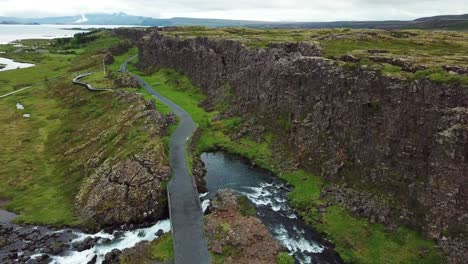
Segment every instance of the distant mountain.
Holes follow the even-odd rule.
[[[151,26],[183,26],[196,25],[216,27],[229,26],[244,26],[250,24],[266,23],[265,22],[238,20],[213,19],[193,18],[187,18],[179,17],[168,19],[161,19],[139,16],[134,16],[123,13],[116,13],[114,14],[86,14],[74,16],[55,17],[37,18],[24,18],[4,17],[0,17],[0,24],[31,24],[35,23],[40,24],[87,25],[128,25]]]
[[[323,22],[311,22],[271,23],[259,23],[248,26],[262,28],[351,28],[382,29],[435,29],[458,30],[468,30],[468,14],[464,14],[462,15],[447,15],[421,18],[410,21],[391,20],[389,21],[345,21]]]
[[[129,25],[144,26],[191,26],[196,25],[200,26],[223,27],[241,26],[259,28],[368,28],[391,29],[406,29],[410,28],[427,29],[468,30],[468,14],[460,15],[447,15],[421,18],[410,21],[401,21],[397,20],[391,21],[346,21],[324,22],[273,22],[219,19],[191,18],[178,17],[167,19],[162,19],[139,16],[128,15],[124,13],[106,14],[101,14],[87,14],[72,16],[37,18],[26,18],[0,17],[0,24],[45,24],[90,25],[121,25],[125,26]]]

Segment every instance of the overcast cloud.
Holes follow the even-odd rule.
[[[387,20],[396,19],[407,20],[425,16],[448,14],[459,14],[468,13],[468,0],[350,0],[268,0],[264,1],[250,0],[167,0],[163,1],[157,0],[62,0],[0,0],[0,16],[38,17],[51,16],[73,15],[85,13],[107,13],[124,12],[128,14],[146,16],[158,18],[185,17],[236,19],[279,21],[325,21],[348,20]]]

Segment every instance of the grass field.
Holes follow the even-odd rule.
[[[124,124],[127,120],[121,120],[123,115],[131,109],[129,103],[117,100],[112,92],[91,93],[79,86],[72,85],[71,78],[79,73],[101,68],[106,49],[121,41],[105,32],[98,32],[98,37],[91,42],[74,46],[73,50],[80,50],[81,55],[65,54],[58,45],[50,44],[52,52],[36,54],[32,51],[25,54],[6,54],[11,58],[33,61],[38,65],[32,68],[0,72],[1,94],[47,80],[48,82],[0,100],[0,128],[2,132],[0,141],[0,199],[7,202],[6,208],[20,215],[15,221],[25,223],[75,226],[83,224],[74,213],[74,200],[83,179],[93,171],[87,168],[86,161],[98,152],[103,159],[110,157],[117,160],[142,150],[144,146],[153,146],[155,151],[164,152],[163,138],[150,138],[143,128],[144,124],[137,122],[130,126]],[[90,81],[101,84],[103,75],[95,74]],[[16,103],[24,104],[25,110],[16,109]],[[52,80],[55,76],[69,74],[62,79]],[[22,116],[26,113],[31,115],[28,119]],[[103,131],[108,136],[102,137]]]

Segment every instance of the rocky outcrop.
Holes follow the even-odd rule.
[[[264,264],[278,263],[278,258],[281,248],[278,242],[272,236],[269,231],[258,218],[251,216],[245,216],[240,213],[241,210],[238,195],[231,190],[222,190],[217,193],[217,197],[213,202],[213,206],[210,208],[211,214],[206,217],[204,228],[208,241],[209,250],[215,254],[223,255],[225,264],[243,263]]]
[[[50,259],[49,255],[57,255],[62,254],[68,247],[67,245],[75,238],[71,229],[63,232],[53,228],[43,227],[26,227],[9,224],[0,224],[0,263],[10,264],[17,263],[49,263]],[[33,259],[32,257],[38,254],[40,251],[42,254]]]
[[[110,78],[113,80],[114,85],[118,88],[139,88],[140,86],[138,82],[135,77],[127,73],[111,72],[109,71]]]
[[[361,67],[351,69],[339,67],[335,61],[320,57],[320,48],[309,47],[304,54],[302,48],[287,48],[275,46],[265,49],[250,49],[235,41],[203,38],[181,39],[147,31],[147,35],[138,40],[140,67],[153,69],[170,67],[185,73],[209,98],[202,104],[208,109],[233,94],[227,113],[247,117],[255,116],[258,123],[264,125],[283,139],[282,145],[292,153],[296,165],[317,172],[330,181],[364,193],[377,191],[389,201],[393,222],[409,225],[420,230],[429,237],[453,241],[466,240],[468,235],[468,110],[468,89],[460,85],[435,83],[427,80],[410,81],[384,76]],[[287,128],[277,125],[275,119],[287,124]]]
[[[116,225],[139,222],[149,219],[157,219],[163,217],[167,212],[167,196],[165,188],[165,184],[169,179],[169,168],[165,167],[159,167],[161,160],[159,154],[151,151],[151,146],[147,146],[149,147],[141,153],[118,163],[114,163],[110,160],[101,165],[85,182],[82,186],[77,199],[77,205],[80,216],[85,219],[91,219],[97,223],[107,225]]]
[[[129,155],[123,154],[117,149],[113,156],[106,157],[106,144],[89,155],[86,164],[86,170],[90,173],[81,186],[75,202],[75,210],[82,220],[87,223],[94,223],[99,227],[138,223],[160,219],[167,216],[167,198],[166,185],[170,177],[170,167],[161,141],[156,140],[143,144],[140,149]],[[146,101],[140,96],[128,93],[120,93],[115,97],[123,103],[133,103],[120,117],[115,123],[115,129],[105,130],[88,140],[85,145],[77,146],[67,151],[66,155],[86,149],[88,144],[92,144],[104,138],[117,138],[121,143],[130,132],[137,128],[144,130],[151,137],[160,140],[173,120],[168,121],[166,117],[155,111],[155,103]],[[122,151],[126,152],[128,147],[122,147]]]
[[[110,52],[109,52],[105,54],[103,60],[106,65],[108,65],[112,64],[115,60],[113,56]]]

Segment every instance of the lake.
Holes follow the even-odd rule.
[[[88,31],[84,29],[99,28],[109,28],[128,27],[132,26],[106,25],[0,25],[0,44],[6,44],[12,42],[16,40],[25,39],[51,39],[55,38],[72,37],[74,34]],[[72,30],[72,28],[83,28],[79,30]]]

